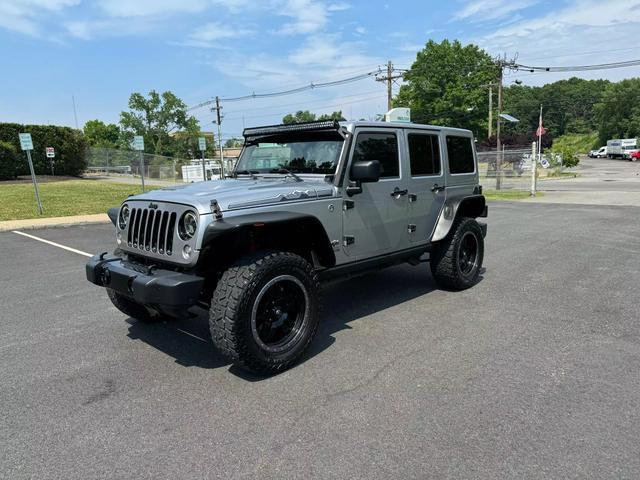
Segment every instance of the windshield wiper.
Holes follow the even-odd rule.
[[[298,183],[304,181],[296,174],[285,168],[278,168],[270,170],[270,173],[279,173],[288,175],[295,179]]]
[[[258,171],[250,170],[238,170],[234,171],[234,178],[236,178],[237,180],[238,175],[249,175],[252,179],[256,179],[258,178],[254,175],[259,173]]]

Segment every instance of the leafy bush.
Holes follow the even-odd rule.
[[[574,147],[567,145],[562,145],[558,146],[556,142],[550,152],[551,157],[557,156],[561,156],[562,160],[562,168],[569,168],[577,166],[579,163],[579,157]]]
[[[0,141],[0,180],[11,180],[16,178],[18,169],[19,158],[15,148],[11,143]]]
[[[0,123],[0,142],[6,142],[12,145],[17,153],[18,157],[24,156],[21,151],[18,134],[22,132],[31,133],[34,149],[31,154],[36,174],[41,175],[50,173],[49,162],[46,157],[45,148],[49,146],[54,147],[56,152],[55,163],[55,175],[79,176],[86,168],[86,156],[87,142],[82,132],[68,127],[41,125],[24,125],[12,123]],[[29,171],[26,159],[18,162],[18,175],[28,175]]]

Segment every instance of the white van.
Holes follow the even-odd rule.
[[[604,146],[597,150],[591,150],[588,155],[589,157],[594,158],[603,158],[607,157],[607,148],[608,147]]]

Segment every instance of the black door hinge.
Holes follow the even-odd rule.
[[[343,211],[344,211],[355,208],[354,207],[355,203],[353,200],[343,200]]]
[[[347,236],[343,236],[343,244],[344,246],[348,246],[354,244],[355,242],[355,237],[350,235],[345,235]]]

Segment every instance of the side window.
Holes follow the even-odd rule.
[[[411,176],[432,175],[436,175],[440,174],[440,157],[438,135],[412,133],[408,135]]]
[[[359,161],[378,160],[381,165],[381,178],[390,177],[399,177],[399,160],[397,139],[395,133],[362,133],[357,136],[353,157],[353,162]]]
[[[472,145],[471,143],[472,139],[468,137],[451,136],[447,136],[447,148],[450,173],[454,174],[467,173],[474,173],[474,161]]]

